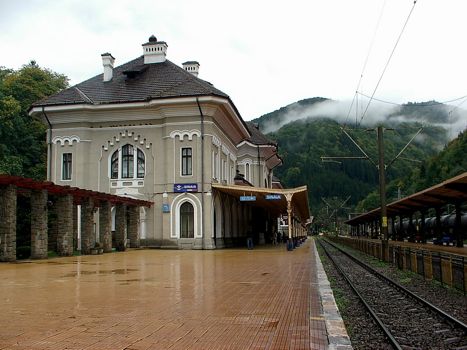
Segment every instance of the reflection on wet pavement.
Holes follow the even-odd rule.
[[[283,246],[250,250],[185,251],[139,250],[93,256],[61,258],[45,261],[35,261],[25,264],[0,264],[0,298],[1,302],[0,323],[0,349],[209,349],[225,348],[232,349],[285,349],[325,348],[325,321],[310,321],[310,317],[320,312],[319,298],[310,285],[310,276],[314,271],[312,251],[310,242],[293,252],[287,252]]]

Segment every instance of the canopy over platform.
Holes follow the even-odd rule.
[[[238,198],[241,202],[241,197],[250,197],[254,196],[255,200],[246,202],[252,205],[262,207],[276,215],[287,213],[288,203],[290,201],[292,209],[301,220],[302,224],[306,224],[310,223],[310,216],[308,200],[307,186],[290,189],[280,189],[276,188],[272,189],[268,188],[262,188],[247,186],[242,186],[234,185],[228,186],[216,184],[212,184],[213,189]]]
[[[394,202],[387,205],[387,213],[389,217],[397,215],[409,214],[414,212],[442,206],[451,203],[465,202],[467,199],[467,172],[464,173],[441,183],[419,192]],[[377,208],[364,214],[355,217],[345,223],[353,226],[375,220],[381,216],[381,208]]]

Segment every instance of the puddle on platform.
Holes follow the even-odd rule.
[[[65,275],[62,277],[73,277],[89,275],[114,275],[112,274],[121,275],[126,274],[130,272],[138,271],[138,269],[114,269],[112,270],[108,270],[88,271],[84,270],[79,272],[75,271]]]
[[[38,261],[36,262],[43,263],[53,265],[66,265],[77,264],[79,263],[78,260],[66,261],[46,260],[48,261]]]

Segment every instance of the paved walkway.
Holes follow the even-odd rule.
[[[0,349],[134,349],[325,349],[328,343],[317,281],[314,244],[309,239],[306,244],[292,252],[287,252],[283,246],[236,250],[193,251],[138,250],[103,255],[63,258],[14,264],[0,264]]]

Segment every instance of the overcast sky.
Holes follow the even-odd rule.
[[[168,44],[167,58],[178,65],[187,60],[197,60],[200,64],[200,78],[208,80],[231,97],[245,120],[249,120],[303,98],[321,96],[343,101],[352,100],[373,36],[374,42],[359,90],[371,96],[404,23],[413,5],[413,0],[330,0],[279,1],[239,0],[234,1],[142,0],[137,1],[31,0],[20,1],[0,0],[0,66],[16,69],[33,59],[41,66],[68,76],[73,85],[102,72],[101,53],[110,52],[116,59],[116,66],[142,55],[142,44],[146,42],[151,34]],[[446,101],[467,95],[467,0],[418,0],[398,46],[374,97],[399,103],[431,100]],[[461,104],[464,109],[467,105],[462,99],[452,105]],[[361,98],[360,106],[368,101]],[[382,16],[375,34],[381,12]]]

